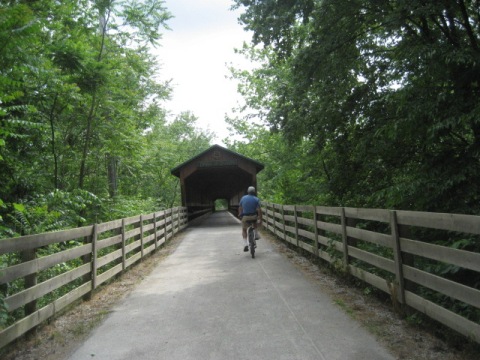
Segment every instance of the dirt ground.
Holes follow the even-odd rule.
[[[262,231],[262,241],[269,241],[274,248],[300,269],[325,292],[331,296],[333,302],[343,309],[353,320],[360,323],[394,354],[397,359],[410,360],[477,360],[480,346],[462,341],[457,337],[439,330],[437,325],[411,320],[417,317],[411,317],[409,322],[394,312],[388,299],[382,299],[367,293],[365,289],[357,288],[348,280],[335,275],[329,270],[319,266],[289,248],[285,244]],[[172,253],[182,240],[181,233],[166,245],[106,286],[102,286],[89,301],[83,301],[36,330],[35,334],[22,338],[0,351],[0,358],[4,360],[65,360],[77,348],[90,333],[109,313],[115,304],[125,296],[167,256]],[[445,339],[455,339],[454,343]]]

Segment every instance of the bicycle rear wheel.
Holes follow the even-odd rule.
[[[252,258],[255,258],[255,235],[253,226],[250,226],[248,230],[248,236],[250,251]]]

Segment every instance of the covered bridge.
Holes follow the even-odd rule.
[[[182,199],[182,205],[187,207],[190,215],[205,210],[214,210],[215,202],[218,199],[226,199],[230,211],[235,212],[238,207],[240,198],[245,194],[248,186],[257,186],[257,173],[265,167],[262,164],[218,145],[215,145],[173,169],[171,173],[180,178]]]

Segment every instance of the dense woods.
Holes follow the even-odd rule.
[[[265,164],[258,181],[261,198],[279,204],[307,204],[473,214],[480,214],[480,21],[480,2],[475,0],[404,0],[384,1],[350,0],[232,0],[233,7],[243,10],[239,21],[253,33],[252,43],[237,50],[256,63],[254,70],[231,69],[232,77],[240,82],[239,89],[246,103],[228,120],[233,137],[224,140],[228,148]],[[155,58],[151,49],[158,45],[172,15],[161,0],[71,0],[0,0],[0,239],[86,225],[180,205],[178,180],[169,173],[172,168],[209,147],[214,135],[197,128],[195,115],[186,111],[170,122],[164,104],[173,91],[169,82],[159,81],[161,59]],[[451,235],[438,240],[435,233],[427,233],[426,239],[459,249],[480,252],[479,238]],[[479,274],[463,273],[460,268],[423,264],[448,277],[466,277],[470,286],[480,288]],[[13,320],[5,315],[2,299],[23,284],[0,284],[0,328]],[[19,258],[1,256],[0,267],[15,264]],[[478,309],[472,318],[478,319]]]
[[[238,50],[258,64],[253,70],[232,69],[232,76],[241,82],[239,89],[245,100],[245,106],[238,109],[238,117],[228,119],[233,133],[241,133],[246,141],[230,141],[230,147],[265,164],[265,170],[258,175],[263,198],[278,204],[307,204],[324,206],[410,210],[480,215],[480,2],[463,0],[338,1],[334,0],[235,0],[236,6],[244,10],[240,20],[253,34],[253,42]],[[403,259],[430,274],[480,289],[480,278],[478,272],[417,256],[410,258]],[[407,238],[421,238],[423,242],[479,253],[480,243],[477,235],[409,228]],[[478,323],[479,310],[427,288],[421,288],[417,292],[431,301]],[[367,221],[358,221],[354,227],[382,232],[386,229]],[[380,255],[381,250],[374,245],[355,240],[359,248]]]
[[[234,0],[234,7],[242,8],[241,23],[253,33],[253,42],[239,50],[260,65],[251,71],[232,69],[233,77],[241,81],[239,89],[247,104],[230,120],[233,135],[244,135],[243,141],[225,139],[229,147],[268,165],[260,176],[262,196],[274,202],[372,207],[479,214],[480,133],[479,108],[480,74],[480,4],[476,1],[324,1]],[[115,217],[129,211],[137,212],[179,204],[176,180],[170,176],[169,169],[209,146],[212,135],[196,128],[194,114],[184,113],[170,123],[163,105],[172,90],[168,82],[158,82],[159,60],[152,55],[151,48],[158,45],[171,15],[160,0],[118,2],[110,0],[57,2],[48,0],[30,1],[2,1],[0,12],[0,167],[0,238]]]
[[[77,226],[165,208],[179,203],[176,180],[170,174],[170,169],[209,145],[212,135],[197,129],[195,115],[185,112],[172,121],[168,121],[164,104],[172,90],[168,82],[158,82],[161,60],[153,56],[152,49],[159,44],[171,15],[160,0],[128,1],[99,0],[65,1],[12,1],[0,1],[0,238]]]
[[[177,179],[170,175],[170,169],[210,146],[212,134],[198,129],[194,114],[185,111],[173,119],[164,108],[172,90],[169,82],[159,81],[161,60],[153,56],[153,49],[160,44],[162,32],[168,28],[168,21],[172,16],[159,0],[126,1],[102,0],[56,1],[50,0],[0,1],[0,239],[89,225],[170,208],[180,204]],[[0,284],[0,330],[26,315],[24,307],[8,313],[4,299],[24,289],[27,284],[20,280]],[[43,247],[29,258],[49,256],[63,250],[84,245],[80,239]],[[40,279],[49,279],[74,269],[79,262],[69,260],[42,272]],[[0,255],[0,269],[20,263],[25,255],[20,252]],[[70,291],[75,284],[70,284],[44,298],[38,305],[48,303]]]
[[[253,43],[240,50],[259,64],[254,71],[233,70],[233,76],[242,81],[240,89],[246,101],[246,107],[240,110],[238,118],[230,120],[233,129],[244,133],[254,145],[231,144],[254,158],[266,163],[263,188],[267,197],[282,203],[306,203],[478,214],[480,209],[480,160],[480,5],[479,1],[451,0],[401,1],[267,0],[263,1],[235,0],[236,6],[245,9],[240,21],[253,33]]]

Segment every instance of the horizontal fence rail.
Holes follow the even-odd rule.
[[[267,229],[281,239],[322,259],[374,287],[390,295],[395,305],[407,306],[416,310],[473,340],[480,344],[480,293],[478,280],[480,271],[480,252],[456,248],[468,238],[479,250],[480,216],[372,209],[294,205],[282,205],[271,203],[262,203],[263,222]],[[452,246],[440,245],[448,239],[457,244]],[[465,312],[472,314],[469,319]]]
[[[0,332],[0,349],[51,317],[78,299],[90,296],[96,288],[141,259],[171,238],[179,231],[186,227],[188,220],[187,209],[182,206],[145,215],[141,215],[75,229],[0,240],[0,257],[8,260],[8,264],[0,264],[0,290],[7,293],[4,302],[10,315],[15,312],[15,317],[20,319]],[[48,255],[44,255],[48,249]]]

